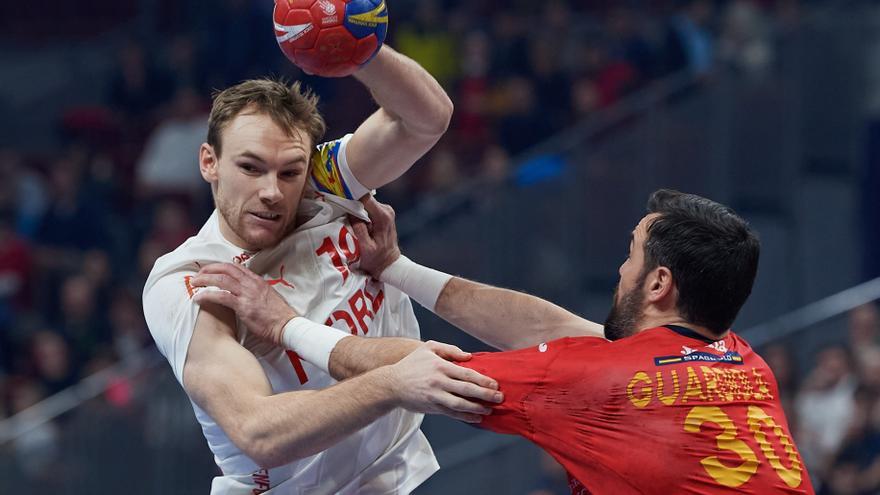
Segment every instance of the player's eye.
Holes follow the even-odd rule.
[[[302,171],[297,169],[291,169],[293,170],[288,170],[284,171],[280,174],[282,178],[287,179],[291,179],[296,177],[302,174]]]
[[[252,164],[248,163],[241,163],[237,165],[241,170],[245,172],[251,174],[256,173],[260,170],[257,167]]]

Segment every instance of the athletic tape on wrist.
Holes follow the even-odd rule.
[[[315,323],[303,317],[294,317],[284,326],[282,337],[283,346],[287,349],[295,351],[301,358],[318,367],[329,374],[329,360],[331,352],[339,341],[350,334],[331,327]]]
[[[418,264],[401,255],[397,260],[386,268],[380,275],[380,281],[391,285],[399,289],[430,311],[435,312],[436,303],[444,287],[453,276]]]

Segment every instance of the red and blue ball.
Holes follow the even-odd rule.
[[[328,77],[340,77],[352,74],[375,56],[385,39],[388,26],[388,16],[385,0],[276,0],[273,17],[276,38],[283,53],[296,65],[308,73]]]

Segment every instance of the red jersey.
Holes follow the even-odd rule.
[[[711,341],[684,327],[668,326],[645,330],[634,336],[612,342],[596,337],[565,338],[517,351],[474,354],[472,360],[461,364],[497,380],[506,397],[480,425],[496,432],[522,435],[550,453],[569,473],[573,494],[709,494],[728,493],[768,495],[777,493],[810,494],[814,491],[785,419],[775,378],[764,360],[743,340],[731,332],[723,340]]]

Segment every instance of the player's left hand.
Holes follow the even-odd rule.
[[[193,297],[194,302],[201,304],[205,302],[218,304],[233,310],[240,321],[245,324],[250,332],[277,345],[281,345],[284,326],[291,319],[298,315],[266,280],[243,266],[232,263],[215,263],[203,267],[191,280],[192,287],[216,287],[223,290],[199,290]]]
[[[395,213],[392,207],[386,204],[380,203],[371,195],[367,195],[361,201],[370,217],[371,223],[367,223],[355,218],[351,218],[352,228],[359,244],[360,254],[360,269],[377,280],[385,269],[400,257],[401,253],[399,248],[395,222]]]
[[[407,356],[388,368],[389,375],[401,406],[409,410],[423,413],[442,414],[470,423],[479,423],[484,415],[491,414],[490,405],[503,402],[503,395],[498,389],[498,383],[494,380],[468,368],[455,365],[453,361],[465,361],[470,359],[471,355],[452,345],[429,341],[422,344]]]

